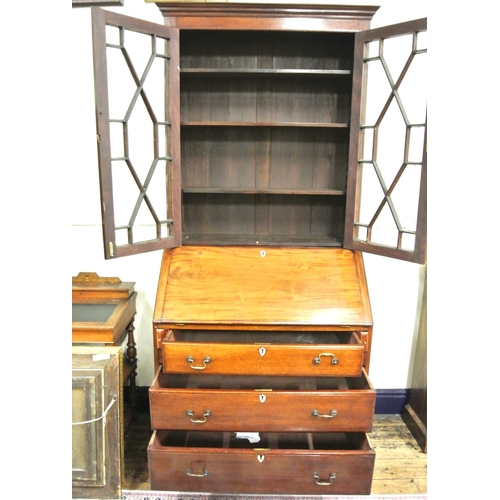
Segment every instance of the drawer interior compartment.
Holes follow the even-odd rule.
[[[258,433],[259,442],[250,442],[246,437],[238,437],[238,433],[230,432],[205,432],[201,431],[157,430],[149,445],[159,448],[193,448],[200,449],[210,448],[216,450],[228,449],[243,450],[306,450],[310,451],[319,450],[341,451],[343,450],[367,452],[372,450],[365,433]]]
[[[293,345],[297,344],[344,345],[356,345],[363,346],[356,332],[345,331],[308,332],[302,331],[260,331],[220,330],[168,330],[163,342],[207,343],[226,344],[272,344]]]
[[[234,390],[253,391],[259,390],[268,391],[340,391],[373,390],[364,370],[363,375],[359,377],[301,377],[261,376],[249,376],[245,375],[239,376],[211,375],[171,374],[159,372],[151,387],[153,390],[164,389]]]

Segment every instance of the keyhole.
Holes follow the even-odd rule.
[[[259,349],[259,353],[262,357],[263,356],[265,355],[267,351],[266,352],[266,348],[262,347],[260,348]]]
[[[257,457],[258,460],[261,464],[264,461],[265,457],[264,455],[260,455],[260,453]]]
[[[264,403],[266,400],[266,395],[262,394],[260,396],[259,394],[259,399],[261,403]]]

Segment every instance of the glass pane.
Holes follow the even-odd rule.
[[[417,222],[420,184],[421,170],[420,165],[407,165],[404,169],[400,178],[391,195],[391,199],[396,210],[401,229],[405,231],[415,231]]]
[[[107,322],[117,306],[116,304],[72,304],[72,322]]]
[[[366,161],[373,161],[374,139],[374,128],[368,128],[366,129],[362,129],[360,133],[361,137],[360,146],[361,148],[359,157]]]
[[[371,238],[371,242],[378,244],[381,244],[389,246],[397,246],[398,241],[398,229],[391,211],[388,204],[385,204],[380,214],[377,219],[376,224],[372,227]]]
[[[361,197],[359,217],[358,223],[359,222],[365,225],[368,225],[384,199],[384,193],[376,172],[375,167],[372,163],[367,163],[362,166],[361,185]]]
[[[401,244],[401,248],[405,250],[409,250],[411,251],[415,246],[415,240],[416,236],[413,234],[403,233],[402,241]]]
[[[372,126],[376,124],[391,93],[391,87],[386,74],[382,65],[380,59],[366,62],[365,69],[367,76],[366,100],[365,105],[365,118],[361,124]]]
[[[383,46],[381,56],[381,61],[384,65],[387,73],[387,77],[394,85],[399,80],[408,61],[412,54],[413,42],[413,33],[383,40]]]
[[[426,112],[427,80],[426,81],[427,69],[426,64],[427,62],[425,53],[417,53],[412,59],[410,64],[398,91],[400,97],[409,123],[414,124],[422,124],[425,122]]]
[[[377,130],[378,135],[377,150],[375,157],[378,166],[382,174],[387,189],[392,184],[402,165],[405,161],[406,137],[407,130],[404,119],[400,111],[397,101],[393,99],[383,117]]]
[[[410,130],[409,142],[408,153],[408,161],[421,163],[423,160],[423,155],[425,140],[425,127],[411,127]]]

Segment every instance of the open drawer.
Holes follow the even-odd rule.
[[[283,431],[338,432],[370,432],[372,428],[376,394],[364,370],[361,377],[284,377],[164,374],[159,370],[149,390],[152,429],[168,429],[234,431],[242,430],[276,432]]]
[[[209,374],[230,375],[270,375],[293,376],[326,376],[359,377],[362,373],[364,346],[355,332],[345,331],[336,332],[326,331],[319,332],[287,331],[228,331],[182,330],[168,330],[161,344],[163,371],[167,373],[190,373],[201,372]]]
[[[361,433],[324,433],[320,434],[302,433],[281,433],[259,434],[260,441],[255,443],[237,437],[234,433],[174,431],[155,431],[148,446],[148,458],[151,490],[160,490],[223,493],[269,494],[317,494],[321,495],[344,494],[370,494],[375,455],[367,436]]]

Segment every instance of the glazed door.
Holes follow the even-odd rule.
[[[423,19],[396,25],[357,33],[355,37],[355,45],[347,202],[344,247],[424,264],[426,256],[426,186],[427,164],[426,137],[426,73],[425,69],[427,50],[426,39],[427,19]]]
[[[105,259],[179,246],[182,238],[181,219],[179,98],[179,31],[174,29],[96,8],[92,8],[92,21],[98,156],[99,165],[104,246]]]

